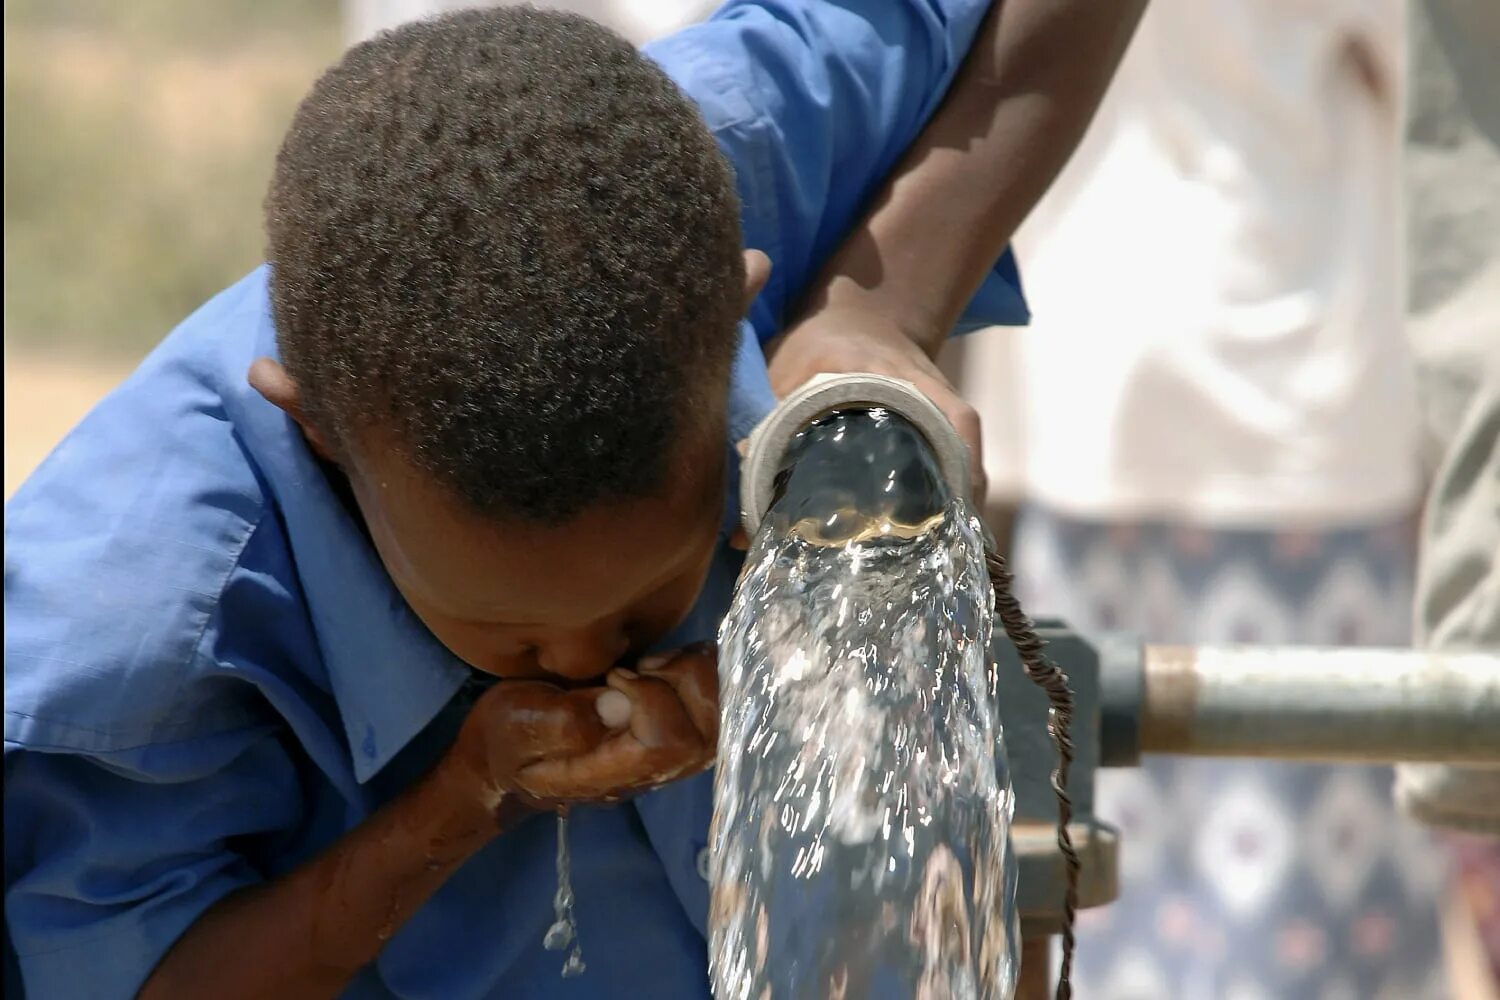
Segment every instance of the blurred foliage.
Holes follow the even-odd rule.
[[[4,193],[5,231],[5,341],[14,344],[136,355],[148,348],[201,302],[257,264],[262,254],[260,207],[277,145],[298,100],[321,70],[337,57],[341,43],[338,0],[219,0],[203,4],[172,0],[10,0],[5,4]]]

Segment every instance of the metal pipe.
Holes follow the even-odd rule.
[[[1147,646],[1139,740],[1143,751],[1210,756],[1244,756],[1333,761],[1429,761],[1500,764],[1500,655],[1480,652],[1443,654],[1408,650]]]
[[[911,383],[870,373],[817,376],[785,399],[752,431],[741,468],[741,510],[745,531],[753,539],[765,514],[793,487],[793,503],[808,506],[804,498],[827,510],[846,507],[857,513],[896,513],[892,505],[925,504],[946,486],[944,501],[950,496],[969,496],[967,448],[939,409]],[[900,419],[895,434],[885,424],[875,433],[855,415],[885,413]],[[786,477],[812,445],[816,454],[815,469],[800,470],[801,483],[789,484]],[[845,415],[846,425],[819,433],[818,424],[837,414]],[[870,482],[876,474],[905,477],[900,483]]]

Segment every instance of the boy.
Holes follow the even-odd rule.
[[[983,279],[984,320],[1020,322],[1025,314],[1009,259],[988,275],[1013,222],[1080,131],[1123,41],[1116,13],[1081,35],[1054,12],[1097,5],[1016,2],[1016,19],[987,21],[980,56],[915,146],[984,14],[984,3],[736,3],[642,56],[586,19],[514,9],[466,13],[402,29],[355,48],[313,88],[289,129],[267,199],[269,263],[195,313],[55,451],[6,509],[6,923],[31,996],[680,996],[706,993],[704,861],[717,707],[712,639],[736,575],[733,446],[774,402],[761,347],[804,292],[818,311],[785,338],[778,382],[851,365],[931,380],[919,345],[946,331]],[[567,981],[542,943],[553,889],[553,805],[592,803],[573,812],[574,889],[589,972]],[[1056,84],[1063,38],[1104,69],[1094,87]],[[968,196],[983,237],[956,234],[936,203]],[[855,216],[908,145],[909,161],[857,229]],[[920,254],[887,279],[871,280],[893,243]],[[1014,94],[1029,96],[1017,128],[1001,112]]]

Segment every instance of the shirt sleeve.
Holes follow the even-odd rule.
[[[770,281],[749,317],[762,342],[777,333],[812,277],[859,219],[891,169],[937,108],[963,61],[989,5],[985,0],[731,0],[709,19],[645,49],[697,103],[736,173],[746,246],[766,252],[774,264]],[[1008,249],[968,308],[962,327],[1025,324],[1027,314],[1014,261]]]
[[[262,728],[106,755],[40,752],[6,741],[4,766],[5,852],[5,918],[26,993],[30,997],[132,998],[169,948],[209,907],[233,891],[260,882],[262,877],[234,846],[238,840],[292,827],[298,812],[298,784],[293,765],[271,730]]]

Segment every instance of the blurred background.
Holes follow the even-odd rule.
[[[280,137],[301,95],[344,44],[338,0],[219,0],[203,4],[166,0],[5,0],[4,240],[5,488],[6,497],[64,433],[189,311],[263,259],[259,206]]]

